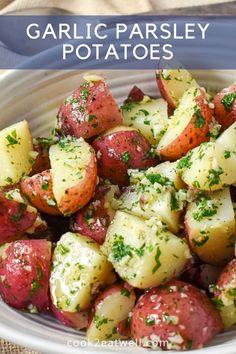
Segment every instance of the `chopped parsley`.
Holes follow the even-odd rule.
[[[5,180],[7,183],[12,184],[13,182],[12,178],[11,177],[7,177]]]
[[[17,222],[21,220],[27,207],[27,205],[23,203],[20,203],[19,206],[19,211],[15,214],[11,215],[10,218],[12,221]]]
[[[8,141],[7,147],[18,144],[19,143],[17,139],[17,135],[16,130],[14,130],[11,132],[12,133],[6,136],[6,140]]]
[[[171,206],[171,210],[179,210],[180,208],[179,200],[177,199],[175,194],[173,191],[171,194],[170,204]]]
[[[223,169],[220,167],[216,168],[218,169],[210,169],[209,171],[209,175],[207,177],[208,182],[209,186],[210,187],[211,187],[220,183],[220,175],[224,174],[223,173]]]
[[[70,251],[69,247],[65,246],[67,245],[59,244],[57,248],[57,250],[61,253],[59,254],[64,255],[70,252]]]
[[[120,292],[121,294],[121,295],[125,296],[129,298],[130,296],[130,291],[125,288],[122,288]]]
[[[148,116],[149,114],[149,112],[147,110],[143,109],[139,109],[138,113],[142,113],[145,115],[143,116]]]
[[[84,87],[81,91],[81,96],[84,101],[87,101],[89,96],[89,90],[85,88]]]
[[[194,220],[199,221],[200,221],[204,218],[208,218],[214,216],[217,212],[218,206],[205,197],[202,197],[198,203],[197,201],[197,207],[193,214],[192,213]]]
[[[206,124],[205,120],[202,115],[200,109],[198,109],[194,112],[194,116],[196,117],[194,124],[196,128],[201,128]]]
[[[225,150],[224,153],[224,158],[226,159],[230,158],[231,154],[231,152],[227,150]]]
[[[152,184],[157,183],[163,186],[168,185],[173,185],[173,182],[170,181],[169,178],[166,177],[161,175],[158,173],[149,173],[151,174],[146,174],[145,176]]]
[[[131,112],[132,110],[136,105],[133,101],[128,100],[126,101],[125,101],[121,107],[121,110],[124,111]]]
[[[178,168],[176,169],[186,169],[191,167],[192,165],[191,156],[192,158],[193,151],[189,151],[186,156],[182,157],[178,162],[176,167]]]
[[[156,264],[152,270],[152,274],[153,274],[161,267],[161,263],[159,257],[160,259],[161,253],[161,252],[158,246],[157,248],[156,254],[155,256],[155,260]]]
[[[146,321],[146,325],[148,326],[151,326],[155,324],[155,320],[153,318],[147,317],[145,323]]]
[[[48,181],[44,181],[42,184],[42,189],[44,190],[48,190],[49,188],[49,182]]]
[[[227,94],[222,98],[221,102],[224,106],[226,112],[229,112],[231,108],[236,97],[236,92],[232,92]]]
[[[203,246],[209,239],[209,236],[205,235],[206,236],[202,236],[200,241],[198,241],[194,239],[192,239],[193,244],[199,247]]]
[[[130,155],[128,151],[126,151],[122,154],[121,158],[123,162],[127,164],[128,163],[130,159]]]
[[[115,241],[112,246],[112,255],[115,260],[119,262],[123,257],[128,256],[132,257],[132,247],[129,245],[125,245],[124,242],[124,238],[121,236],[119,236]]]
[[[103,324],[107,324],[108,322],[108,318],[103,318],[98,315],[95,315],[93,319],[95,325],[97,329],[100,329]]]

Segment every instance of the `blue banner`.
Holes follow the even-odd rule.
[[[0,69],[104,69],[156,69],[162,67],[176,68],[182,66],[188,69],[236,69],[236,17],[198,17],[154,16],[0,16]]]

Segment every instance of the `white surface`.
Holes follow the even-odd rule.
[[[53,128],[58,108],[60,104],[67,95],[80,84],[84,72],[66,71],[13,71],[0,76],[0,96],[1,108],[0,129],[22,119],[29,120],[34,136],[46,135]],[[60,324],[50,316],[43,315],[31,315],[16,311],[0,301],[0,336],[5,339],[21,345],[26,346],[44,353],[62,354],[85,353],[129,353],[133,352],[146,353],[151,351],[141,348],[135,348],[131,346],[116,346],[112,345],[100,346],[88,346],[82,332],[77,332]],[[103,71],[102,73],[107,79],[116,99],[120,104],[134,84],[140,86],[146,93],[154,96],[158,95],[155,79],[155,73],[150,71]],[[236,329],[219,335],[206,347],[197,351],[198,354],[236,354]],[[202,85],[216,91],[236,81],[236,72],[198,72],[194,75]],[[70,344],[75,340],[74,347]],[[193,351],[187,351],[184,353],[193,353]]]

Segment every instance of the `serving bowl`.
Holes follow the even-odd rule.
[[[41,71],[19,70],[4,73],[0,78],[0,100],[1,108],[0,129],[18,121],[25,119],[29,121],[34,136],[45,136],[50,135],[51,130],[54,126],[58,108],[65,97],[81,83],[84,71]],[[137,348],[132,341],[128,341],[120,343],[97,344],[93,345],[87,343],[84,333],[64,326],[55,319],[49,315],[34,315],[14,310],[0,300],[0,336],[5,339],[33,349],[43,353],[71,354],[81,352],[91,354],[96,353],[124,353],[139,352],[144,354],[150,352],[151,349]],[[154,97],[159,95],[155,81],[155,73],[151,71],[138,71],[105,70],[97,72],[106,78],[113,94],[120,104],[133,86],[137,85],[146,93]],[[201,85],[208,88],[212,91],[217,91],[236,81],[236,71],[194,71],[193,75]],[[204,348],[197,350],[198,354],[235,354],[236,336],[236,327],[219,335]],[[193,353],[191,350],[184,353]]]

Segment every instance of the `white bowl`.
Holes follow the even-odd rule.
[[[78,71],[9,71],[0,77],[0,96],[1,108],[0,129],[26,118],[29,122],[34,136],[49,135],[50,131],[54,126],[56,114],[60,104],[67,95],[80,84],[84,72]],[[131,345],[114,345],[110,344],[101,346],[88,345],[82,332],[78,332],[62,325],[55,319],[48,315],[33,315],[14,310],[0,300],[0,336],[5,339],[44,353],[62,354],[83,352],[84,353],[131,353],[135,350],[143,354],[151,351],[143,348],[135,348]],[[135,84],[139,86],[147,93],[151,95],[158,95],[155,79],[155,73],[151,71],[110,71],[100,72],[106,78],[117,101],[121,103],[129,91]],[[201,84],[212,90],[216,91],[236,81],[236,71],[195,71],[194,75]],[[204,348],[197,351],[198,354],[235,354],[236,336],[236,328],[221,334]],[[193,353],[191,350],[184,353]]]

